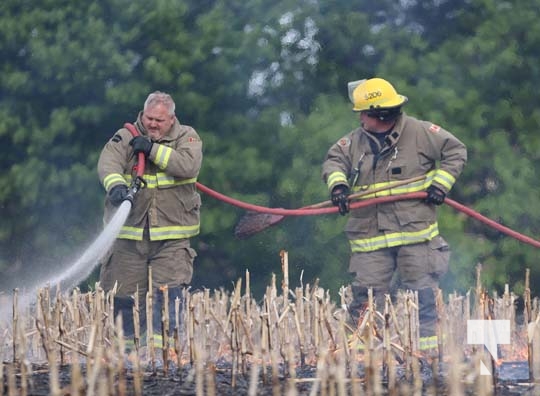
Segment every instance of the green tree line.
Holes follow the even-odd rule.
[[[469,148],[469,162],[449,197],[519,232],[534,237],[540,233],[540,215],[535,206],[540,189],[535,174],[540,162],[540,112],[538,102],[540,39],[540,0],[506,2],[497,0],[361,1],[161,0],[154,1],[98,0],[3,0],[0,5],[0,186],[0,270],[2,291],[23,286],[26,275],[60,270],[83,251],[102,229],[103,188],[99,185],[95,167],[101,147],[124,122],[133,122],[148,93],[161,89],[175,97],[179,121],[195,127],[203,139],[205,156],[199,181],[214,190],[246,202],[273,207],[296,208],[329,199],[319,169],[329,146],[359,124],[348,100],[347,82],[373,76],[385,77],[410,99],[404,110],[409,114],[439,124],[459,137]],[[290,217],[250,239],[236,240],[233,230],[246,211],[203,195],[202,232],[192,243],[198,252],[193,287],[228,288],[248,269],[256,292],[263,292],[273,273],[280,274],[280,250],[288,250],[291,282],[316,282],[335,291],[347,281],[348,245],[343,234],[344,218],[337,215]],[[440,229],[453,248],[451,268],[443,283],[445,291],[465,291],[474,284],[476,265],[482,263],[485,285],[500,288],[507,284],[522,292],[525,269],[530,267],[533,291],[540,281],[536,250],[448,207],[440,208]]]

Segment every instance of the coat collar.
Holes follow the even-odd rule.
[[[392,130],[387,136],[385,140],[385,147],[387,147],[391,148],[396,145],[401,136],[403,129],[404,129],[405,119],[406,115],[403,112],[397,119],[396,123],[392,129]]]

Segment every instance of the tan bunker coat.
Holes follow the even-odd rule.
[[[202,161],[202,142],[195,130],[176,121],[170,133],[154,144],[145,165],[144,180],[146,185],[137,193],[134,204],[127,220],[118,237],[123,239],[142,240],[144,227],[148,225],[150,240],[159,240],[189,238],[198,234],[200,223],[199,212],[201,200],[195,186]],[[119,184],[129,185],[135,175],[134,170],[137,160],[129,143],[132,138],[131,133],[123,127],[111,138],[102,151],[98,164],[98,172],[100,180],[107,192],[113,187]],[[107,222],[116,209],[107,199],[104,217]],[[143,136],[147,133],[138,121],[135,126]]]
[[[331,147],[323,164],[322,175],[330,191],[337,185],[344,184],[350,187],[353,192],[380,187],[413,177],[425,175],[427,179],[371,195],[366,195],[365,199],[377,196],[384,196],[423,191],[432,183],[448,194],[467,161],[466,148],[462,142],[442,128],[427,121],[421,121],[403,114],[398,120],[394,128],[386,137],[382,145],[373,135],[360,128],[349,133]],[[384,248],[428,241],[439,235],[435,207],[420,200],[404,200],[352,210],[346,228],[352,252],[369,252]]]
[[[145,185],[135,196],[132,208],[113,248],[112,254],[102,267],[100,280],[106,290],[111,288],[117,280],[121,282],[118,295],[132,295],[138,287],[143,299],[148,280],[145,267],[152,265],[154,286],[158,287],[164,285],[171,287],[187,284],[191,281],[193,260],[197,253],[190,247],[189,239],[199,233],[201,199],[195,185],[202,163],[202,143],[200,137],[192,127],[180,124],[176,119],[170,132],[159,141],[155,141],[145,164],[144,179]],[[136,173],[137,157],[129,143],[133,137],[125,127],[116,132],[103,148],[98,163],[98,176],[107,193],[116,185],[124,184],[129,186]],[[108,222],[117,210],[106,198],[105,203],[104,221]],[[141,113],[135,125],[141,136],[147,134],[140,120]]]

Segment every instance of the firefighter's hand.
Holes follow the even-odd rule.
[[[133,148],[134,153],[137,154],[141,152],[146,156],[144,157],[148,157],[152,148],[153,144],[153,142],[146,137],[142,136],[136,136],[129,143]]]
[[[114,186],[109,192],[109,199],[112,205],[115,206],[119,206],[122,202],[128,198],[129,192],[128,186],[123,184],[121,184]]]
[[[425,200],[426,203],[430,204],[439,205],[443,204],[444,201],[446,196],[446,193],[437,187],[433,185],[430,185],[427,189],[427,196]]]
[[[331,199],[334,206],[338,206],[340,215],[346,215],[349,211],[349,202],[348,198],[349,194],[349,187],[345,185],[338,185],[333,188],[331,194]]]

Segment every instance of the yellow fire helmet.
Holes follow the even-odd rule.
[[[381,78],[374,78],[365,80],[355,87],[352,93],[353,111],[357,112],[369,110],[373,111],[398,108],[405,104],[409,99],[405,96],[398,94],[393,86],[387,81]]]

